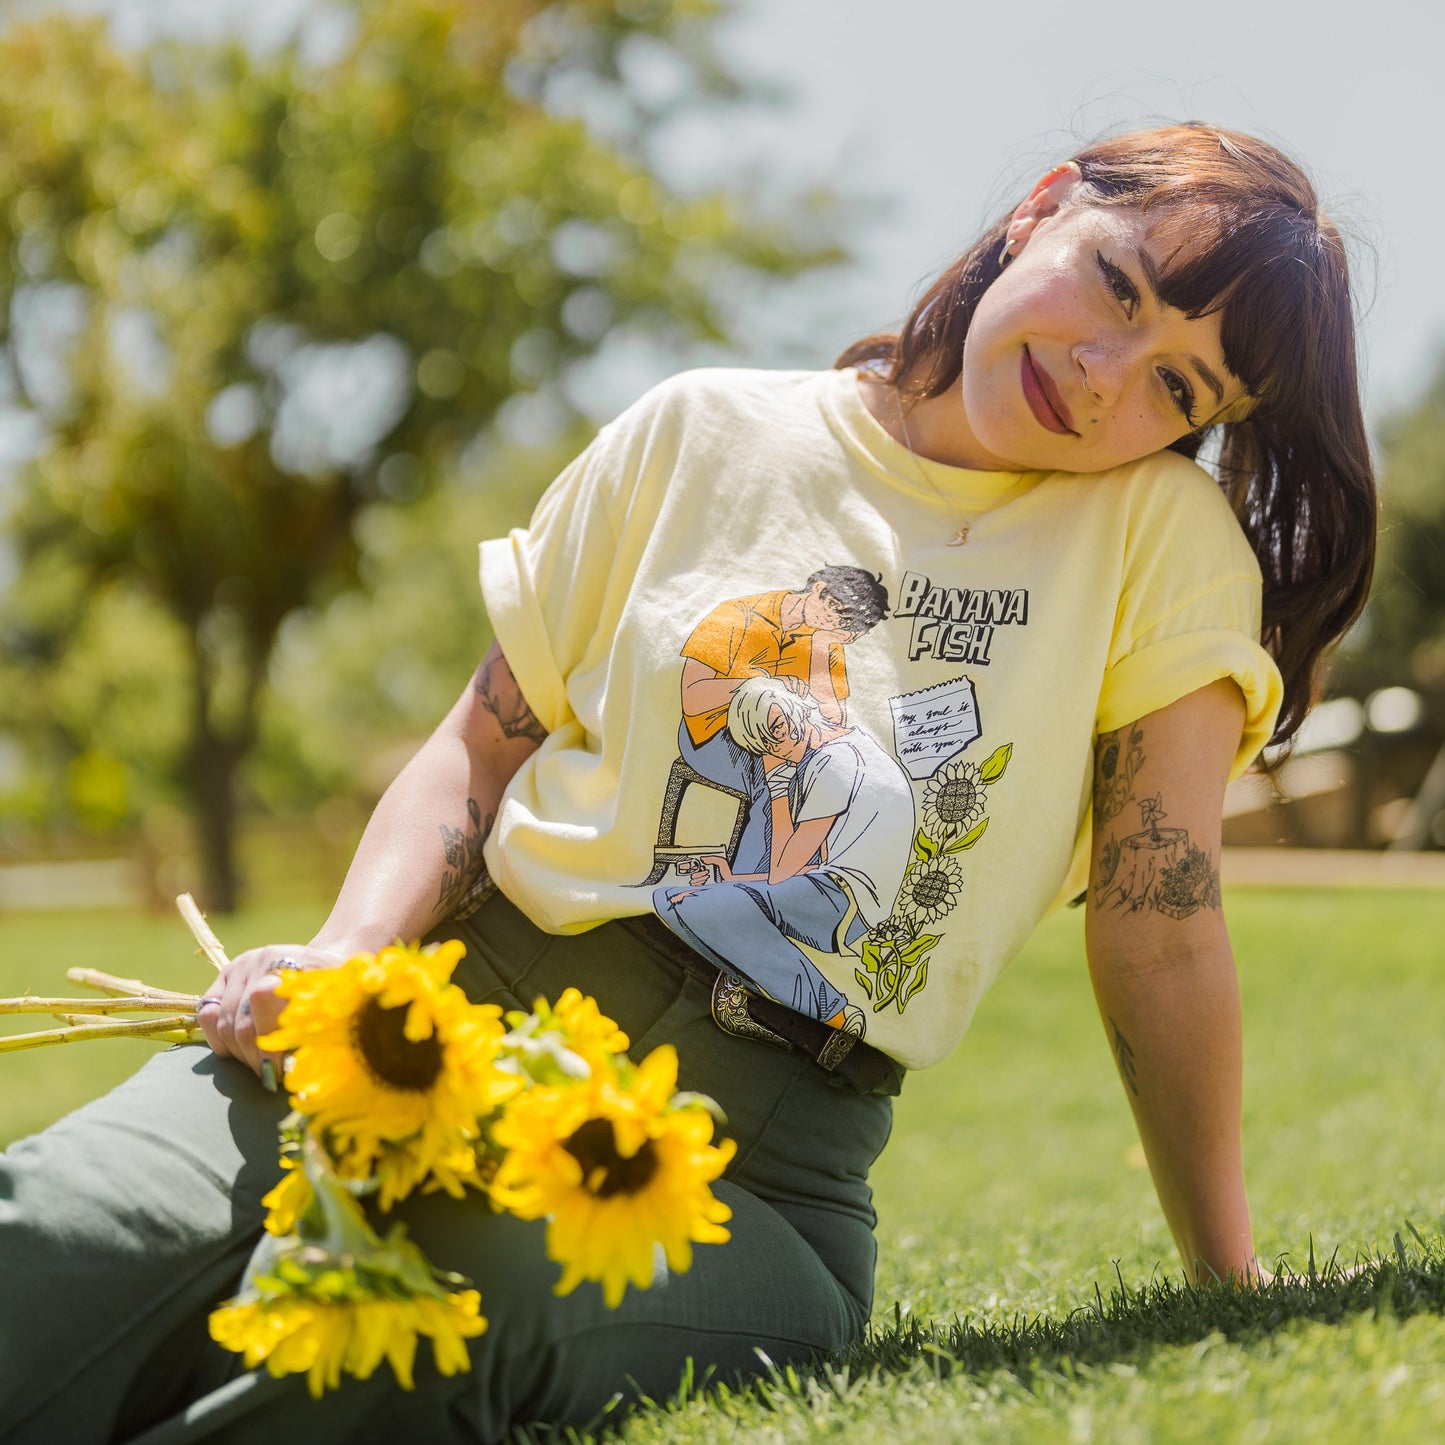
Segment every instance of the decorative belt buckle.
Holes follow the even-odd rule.
[[[711,1012],[716,1025],[725,1032],[738,1037],[753,1038],[788,1050],[793,1046],[785,1039],[754,1019],[747,1006],[749,992],[740,978],[720,970],[713,984],[711,999]]]

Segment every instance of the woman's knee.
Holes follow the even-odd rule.
[[[733,1210],[732,1239],[725,1245],[697,1245],[690,1271],[670,1274],[661,1264],[650,1289],[629,1288],[619,1307],[609,1310],[596,1283],[586,1282],[563,1298],[554,1293],[562,1270],[546,1254],[546,1225],[494,1214],[481,1200],[458,1203],[437,1196],[410,1201],[397,1211],[436,1266],[464,1273],[479,1290],[489,1330],[470,1345],[474,1366],[453,1403],[485,1437],[525,1423],[582,1425],[596,1418],[612,1401],[672,1395],[685,1380],[736,1379],[762,1374],[770,1365],[809,1358],[842,1348],[861,1333],[865,1313],[829,1273],[814,1251],[776,1209],[726,1182],[717,1188]]]

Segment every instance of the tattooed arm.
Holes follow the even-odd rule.
[[[498,644],[493,643],[469,684],[442,723],[386,790],[364,833],[335,906],[313,945],[349,951],[372,950],[397,937],[416,938],[454,912],[483,873],[482,850],[504,789],[524,760],[545,740],[546,732],[529,707]]]
[[[1164,1213],[1191,1278],[1241,1276],[1256,1271],[1240,1141],[1242,1046],[1238,984],[1220,903],[1219,866],[1223,793],[1243,725],[1243,703],[1236,684],[1224,679],[1097,741],[1095,758],[1094,845],[1085,924],[1089,966],[1106,1036],[1134,1115]]]
[[[284,1006],[276,996],[276,961],[287,957],[312,968],[334,965],[356,953],[373,953],[396,938],[416,939],[454,912],[482,876],[482,848],[504,788],[546,735],[520,691],[500,648],[494,643],[456,704],[384,793],[362,836],[331,915],[310,944],[271,944],[236,956],[208,992],[217,1005],[200,1010],[200,1024],[216,1053],[236,1055],[273,1085],[282,1060],[262,1052],[255,1040],[274,1028]]]

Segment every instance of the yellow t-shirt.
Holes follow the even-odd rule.
[[[499,887],[541,927],[562,934],[653,910],[709,957],[725,951],[729,910],[762,910],[770,968],[798,970],[792,999],[769,979],[763,990],[836,1019],[840,1001],[862,1018],[868,1041],[913,1069],[940,1060],[960,1039],[980,998],[1049,907],[1081,891],[1087,876],[1092,740],[1223,676],[1237,680],[1248,710],[1236,775],[1271,734],[1282,691],[1277,669],[1259,644],[1260,569],[1219,487],[1201,468],[1172,452],[1099,474],[973,472],[911,457],[863,407],[853,372],[688,372],[655,389],[605,429],[544,495],[528,528],[481,545],[481,582],[491,621],[523,693],[550,736],[508,786],[485,855]],[[814,855],[778,887],[766,882],[769,849],[805,827],[827,835]],[[707,727],[688,727],[680,688],[689,657],[717,673]],[[750,643],[732,664],[697,641],[729,617]],[[816,630],[831,650],[816,670],[835,697],[807,696],[822,683],[788,648],[812,650]],[[966,547],[948,547],[962,520],[972,523]],[[748,959],[724,958],[746,978]]]

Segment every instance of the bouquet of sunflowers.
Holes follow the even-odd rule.
[[[288,1052],[285,1082],[294,1110],[280,1126],[281,1181],[265,1198],[265,1233],[249,1262],[237,1295],[210,1315],[212,1338],[275,1375],[305,1372],[313,1397],[337,1386],[343,1372],[365,1379],[386,1359],[402,1386],[410,1389],[418,1337],[429,1337],[440,1373],[454,1374],[470,1365],[466,1342],[486,1330],[479,1292],[460,1276],[436,1270],[398,1222],[381,1235],[362,1203],[370,1198],[381,1216],[414,1190],[442,1190],[458,1199],[472,1191],[525,1220],[547,1220],[546,1251],[562,1267],[557,1294],[594,1279],[613,1308],[629,1285],[649,1287],[660,1257],[677,1273],[690,1268],[693,1243],[727,1241],[730,1210],[710,1190],[735,1151],[731,1140],[712,1143],[716,1106],[703,1096],[676,1092],[677,1053],[664,1044],[635,1066],[626,1056],[628,1039],[591,999],[570,988],[551,1004],[539,998],[530,1014],[472,1002],[450,978],[465,948],[452,942],[423,948],[399,943],[333,968],[284,972],[277,991],[288,1003],[279,1028],[259,1041],[266,1049]],[[1,1041],[9,1049],[120,1033],[176,1040],[201,1039],[194,1021],[198,998],[84,970],[71,970],[71,977],[110,994],[105,1007],[65,999],[0,1000],[0,1009],[58,1012],[67,1026]],[[177,901],[206,953],[221,967],[226,957],[188,897]],[[116,1022],[123,1011],[154,1013],[155,1018]]]

